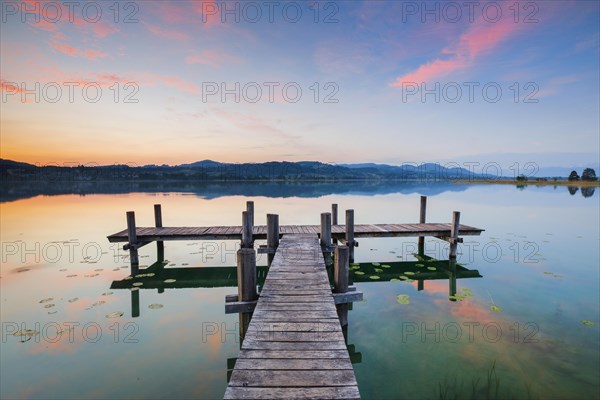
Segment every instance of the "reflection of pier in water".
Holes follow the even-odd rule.
[[[334,398],[361,398],[351,363],[360,362],[361,356],[348,343],[348,312],[353,301],[362,300],[362,294],[351,285],[350,264],[354,258],[354,247],[358,246],[357,237],[419,237],[418,256],[427,266],[427,272],[415,270],[426,265],[409,262],[385,264],[391,275],[407,274],[417,279],[419,291],[423,289],[425,279],[450,279],[450,299],[456,294],[456,278],[481,277],[477,271],[470,271],[456,263],[457,247],[462,240],[459,235],[479,235],[483,229],[460,225],[460,212],[453,212],[452,223],[425,223],[426,198],[422,196],[419,224],[398,224],[354,225],[354,210],[346,210],[346,225],[337,225],[337,204],[332,205],[332,213],[321,213],[321,226],[301,225],[279,226],[279,215],[268,214],[266,226],[254,226],[254,202],[247,202],[247,210],[242,213],[242,226],[196,227],[179,227],[163,228],[161,206],[155,205],[155,227],[136,228],[134,212],[127,212],[127,229],[107,237],[112,242],[127,242],[123,247],[130,252],[131,276],[112,283],[111,288],[131,289],[133,316],[139,316],[140,289],[157,289],[160,293],[169,288],[232,286],[237,283],[238,294],[226,296],[225,313],[239,313],[240,352],[233,367],[225,398],[273,397]],[[237,267],[165,268],[163,240],[212,240],[216,239],[241,239],[241,247],[237,253]],[[448,262],[428,259],[424,254],[424,236],[432,236],[450,243]],[[157,242],[157,262],[140,272],[137,249],[152,242]],[[269,254],[267,275],[256,266],[255,238],[267,238],[267,245],[258,248],[258,252]],[[352,273],[355,282],[359,274]],[[377,271],[386,278],[382,269]]]

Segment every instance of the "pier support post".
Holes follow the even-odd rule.
[[[331,238],[331,213],[321,213],[321,226],[320,244],[322,249],[325,262],[327,267],[331,266],[331,249],[330,251],[332,241]]]
[[[139,290],[135,290],[131,292],[131,300],[132,318],[136,318],[140,316],[140,292]]]
[[[252,201],[247,201],[246,206],[247,206],[247,210],[246,211],[248,212],[250,221],[250,224],[253,228],[254,224],[254,202]]]
[[[331,211],[332,217],[332,225],[338,225],[338,204],[334,204],[336,203],[332,204],[332,213]]]
[[[130,258],[130,271],[132,276],[138,274],[139,270],[139,263],[137,243],[137,235],[135,219],[135,212],[131,211],[126,212],[127,220],[127,224],[128,238]]]
[[[254,301],[258,298],[256,287],[257,278],[256,275],[256,255],[254,249],[246,248],[240,248],[237,253],[237,267],[238,289],[238,301]]]
[[[270,266],[274,257],[274,252],[277,248],[279,244],[279,219],[277,214],[267,214],[267,238],[268,260],[268,266]]]
[[[159,204],[155,204],[154,207],[155,227],[159,228],[163,227],[162,222],[162,216],[161,205]],[[160,263],[164,260],[164,242],[162,241],[157,241],[157,258]]]
[[[454,260],[455,261],[457,257],[457,250],[459,235],[460,212],[454,210],[452,219],[450,239],[450,246],[449,257],[450,261]]]
[[[253,246],[253,240],[252,236],[253,234],[253,216],[251,212],[245,211],[242,214],[242,239],[241,248],[247,248],[251,249]]]
[[[335,250],[334,279],[334,293],[345,293],[348,291],[349,279],[349,248],[346,246],[338,246]],[[348,325],[348,303],[344,304],[338,304],[336,307],[341,326],[344,327]]]
[[[354,209],[346,210],[345,233],[346,246],[348,246],[349,250],[349,259],[351,262],[354,261],[354,249],[355,245],[354,236]]]
[[[426,221],[426,212],[427,196],[421,196],[420,199],[420,212],[419,223],[423,225]],[[422,256],[423,254],[424,256],[424,247],[425,239],[423,236],[419,236],[418,241],[418,254]]]

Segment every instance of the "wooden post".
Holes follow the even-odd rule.
[[[338,204],[334,204],[336,203],[332,204],[332,213],[331,211],[332,217],[332,225],[337,225],[338,223]]]
[[[242,241],[241,248],[253,248],[253,242],[252,235],[253,231],[252,218],[252,214],[245,210],[242,214]]]
[[[131,276],[136,275],[139,271],[139,264],[137,244],[137,236],[135,218],[135,212],[131,211],[126,212],[127,220],[128,239],[129,247]]]
[[[449,281],[449,296],[455,296],[457,291],[456,266],[456,259],[451,259],[449,262],[449,268],[450,272]],[[454,301],[456,301],[456,299],[452,300],[452,298],[449,300]]]
[[[320,242],[326,267],[331,267],[331,251],[330,249],[332,241],[331,238],[331,213],[321,213],[321,229]]]
[[[423,225],[426,221],[426,212],[427,196],[421,196],[420,199],[420,212],[419,223]],[[418,241],[418,254],[422,256],[423,254],[424,256],[424,247],[425,239],[423,236],[419,236]]]
[[[279,244],[279,220],[277,214],[267,214],[267,248],[269,251],[267,258],[268,260],[268,266],[270,266],[274,257],[274,253],[270,252],[276,250]]]
[[[321,232],[320,243],[324,250],[325,251],[330,251],[328,250],[331,245],[331,213],[321,213]]]
[[[354,209],[346,210],[346,221],[345,230],[346,228],[345,234],[346,244],[349,248],[349,260],[354,262],[354,249],[355,245],[354,238],[354,211]]]
[[[256,254],[253,248],[240,248],[237,253],[237,268],[238,290],[238,301],[254,301],[258,298],[256,287],[257,278],[256,275]]]
[[[349,276],[349,247],[345,246],[337,246],[335,250],[334,280],[334,293],[343,293],[347,292],[348,288]]]
[[[131,292],[131,298],[132,318],[134,318],[139,317],[140,313],[140,290],[136,290]]]
[[[247,211],[249,215],[250,221],[250,223],[253,228],[254,224],[254,202],[252,201],[247,201]]]
[[[454,210],[452,221],[450,239],[450,249],[449,256],[450,260],[456,260],[457,254],[458,239],[459,233],[460,216],[460,212]]]
[[[155,204],[154,207],[155,227],[159,228],[163,227],[162,222],[162,216],[161,205],[159,204]],[[157,241],[157,257],[158,261],[163,261],[164,259],[164,242],[162,241]]]
[[[348,289],[349,275],[349,248],[346,246],[338,246],[335,250],[334,279],[334,293],[346,293]],[[337,304],[336,308],[341,327],[346,327],[348,324],[348,304]]]

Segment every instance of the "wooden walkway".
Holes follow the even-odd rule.
[[[137,239],[141,242],[180,240],[230,240],[242,238],[242,226],[218,226],[214,227],[136,227]],[[414,224],[360,224],[354,225],[354,237],[407,237],[424,236],[449,237],[451,233],[451,223],[416,223]],[[283,225],[279,227],[279,234],[320,234],[321,229],[319,225]],[[484,230],[465,225],[459,225],[460,236],[479,235]],[[332,225],[331,230],[332,239],[341,240],[345,237],[345,225]],[[128,242],[128,231],[127,229],[108,236],[109,242]],[[267,239],[267,225],[253,226],[253,239]]]
[[[360,395],[334,302],[318,237],[314,233],[310,235],[284,235],[280,243],[271,265],[244,340],[224,398],[229,399],[251,398],[256,399],[290,398],[305,399],[359,399]],[[256,227],[255,232],[260,235],[260,227]]]

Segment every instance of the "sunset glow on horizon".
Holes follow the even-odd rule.
[[[210,158],[221,162],[314,161],[337,163],[375,162],[393,164],[455,160],[507,159],[507,154],[521,154],[523,159],[551,166],[600,161],[599,38],[600,3],[593,1],[487,1],[479,2],[299,1],[267,2],[181,1],[105,2],[95,1],[2,1],[0,158],[37,164],[182,164]]]

